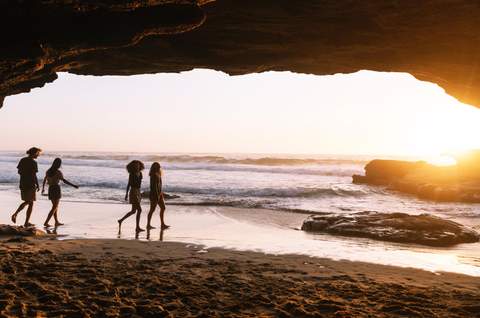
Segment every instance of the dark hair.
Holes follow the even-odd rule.
[[[62,161],[60,158],[55,158],[51,166],[47,171],[46,174],[48,177],[52,177],[59,169],[61,167]]]
[[[129,174],[134,173],[136,173],[135,168],[135,167],[137,163],[139,167],[139,171],[140,171],[144,170],[145,166],[144,165],[141,161],[137,160],[133,160],[128,164],[127,164],[126,168]]]
[[[26,152],[26,154],[34,156],[32,155],[35,155],[37,153],[42,151],[41,149],[36,147],[33,147],[29,149]]]
[[[150,169],[149,176],[151,176],[157,174],[161,175],[161,167],[159,163],[158,162],[154,162],[154,164],[153,162]]]

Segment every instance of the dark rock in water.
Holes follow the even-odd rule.
[[[461,158],[457,158],[458,164],[453,166],[435,166],[422,161],[413,162],[394,160],[374,160],[368,163],[365,167],[365,175],[352,175],[352,182],[356,184],[384,185],[393,190],[418,196],[419,198],[443,202],[457,202],[480,203],[480,151],[472,151]]]
[[[365,184],[369,183],[368,180],[368,178],[366,176],[354,174],[352,177],[352,182],[355,184]]]
[[[176,199],[181,197],[177,195],[166,194],[168,193],[163,193],[164,199],[167,200]],[[151,191],[145,191],[141,193],[142,198],[149,198],[150,192]]]
[[[357,175],[353,175],[353,183],[366,183],[380,185],[387,185],[417,170],[423,169],[429,165],[426,162],[422,161],[413,162],[396,160],[382,160],[376,159],[369,162],[365,167],[365,176]]]
[[[43,236],[47,234],[45,232],[35,228],[36,227],[30,227],[16,226],[10,225],[0,224],[0,236]]]
[[[377,240],[405,243],[413,243],[431,246],[443,247],[450,246],[462,243],[472,243],[480,241],[480,236],[477,232],[458,223],[431,215],[426,214],[418,215],[409,215],[405,213],[389,213],[367,212],[362,212],[346,215],[313,215],[304,221],[302,226],[302,230],[310,232],[323,232],[337,235],[369,238]]]
[[[173,195],[165,193],[163,195],[165,200],[168,200],[180,198],[181,197],[177,195]]]

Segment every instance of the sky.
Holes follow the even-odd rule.
[[[48,151],[107,151],[173,153],[246,153],[392,155],[430,157],[461,150],[480,147],[480,110],[460,103],[435,84],[419,81],[406,73],[382,73],[366,71],[328,76],[319,76],[281,72],[271,72],[232,77],[212,70],[194,70],[178,74],[158,74],[123,77],[119,76],[92,77],[60,73],[58,80],[30,92],[8,97],[0,111],[0,125],[4,138],[0,138],[0,150],[24,150],[34,145]]]

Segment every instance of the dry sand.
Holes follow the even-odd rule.
[[[1,242],[0,247],[0,317],[40,317],[44,316],[85,317],[241,317],[384,317],[397,316],[420,317],[480,317],[480,278],[448,273],[433,273],[420,270],[346,261],[338,261],[294,255],[275,256],[252,252],[243,252],[220,249],[205,250],[200,246],[169,242],[151,242],[127,240],[30,240],[23,242]]]

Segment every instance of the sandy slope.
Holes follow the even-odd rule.
[[[127,240],[31,240],[24,242],[0,242],[0,317],[13,316],[118,317],[159,317],[166,316],[229,317],[252,316],[303,317],[399,316],[420,317],[471,317],[480,316],[480,278],[448,273],[436,274],[420,270],[346,261],[336,261],[292,255],[275,256],[252,252],[243,252],[220,249],[203,250],[200,246],[169,242],[150,242]]]

